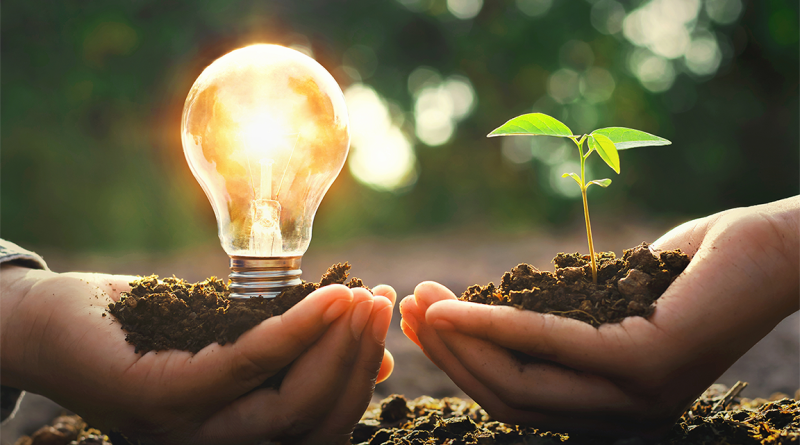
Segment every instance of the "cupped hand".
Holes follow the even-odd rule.
[[[694,259],[657,302],[651,318],[632,317],[596,328],[576,320],[500,306],[490,306],[458,301],[453,293],[438,283],[425,282],[401,302],[402,329],[458,386],[477,401],[493,418],[510,423],[527,424],[558,430],[620,435],[658,434],[669,428],[690,403],[734,362],[785,317],[798,310],[800,198],[796,197],[765,205],[731,210],[680,225],[653,244],[656,249],[681,248]]]
[[[348,443],[350,433],[368,405],[376,380],[388,378],[393,362],[383,348],[395,298],[394,290],[386,285],[374,288],[374,295],[364,289],[333,285],[317,290],[281,316],[268,319],[244,334],[234,343],[221,346],[215,343],[194,354],[173,350],[137,354],[125,340],[125,333],[111,316],[102,316],[109,302],[116,301],[133,277],[92,274],[63,274],[3,266],[2,343],[3,384],[42,394],[83,416],[90,423],[101,428],[113,427],[146,443],[173,444],[237,444],[262,439],[302,443]],[[286,366],[290,366],[279,390],[256,387]]]

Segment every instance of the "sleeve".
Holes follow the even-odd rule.
[[[44,260],[40,255],[22,248],[11,242],[0,239],[0,263],[14,263],[24,267],[49,270]],[[0,385],[0,422],[12,418],[25,392],[18,389]]]

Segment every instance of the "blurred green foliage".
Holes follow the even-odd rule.
[[[342,63],[342,55],[355,44],[372,48],[379,64],[364,82],[409,113],[414,109],[406,78],[422,64],[447,74],[468,76],[478,97],[475,111],[459,124],[452,141],[435,148],[417,142],[418,181],[401,192],[378,192],[357,183],[345,168],[325,199],[315,222],[315,242],[339,241],[371,233],[388,237],[471,224],[499,231],[580,219],[580,205],[551,191],[545,166],[535,161],[520,166],[503,159],[499,141],[484,136],[511,117],[527,112],[546,94],[548,74],[560,69],[559,49],[573,39],[590,44],[595,64],[611,71],[617,83],[612,98],[598,107],[598,126],[627,126],[657,134],[673,141],[671,146],[625,152],[625,172],[610,191],[595,192],[595,207],[622,217],[633,208],[654,216],[693,217],[732,207],[766,202],[797,194],[800,181],[798,117],[798,2],[791,0],[748,1],[738,22],[713,29],[731,45],[717,74],[704,79],[681,72],[670,90],[652,94],[628,71],[625,59],[633,46],[619,35],[603,35],[590,24],[591,1],[556,1],[544,17],[533,18],[519,12],[513,1],[486,0],[476,18],[462,21],[449,14],[444,0],[432,0],[418,13],[393,0],[173,1],[151,0],[94,2],[68,0],[61,2],[5,2],[2,11],[0,58],[2,63],[0,217],[1,236],[27,246],[79,250],[127,251],[176,249],[207,242],[217,232],[212,210],[184,161],[179,135],[181,109],[189,88],[205,66],[233,49],[255,42],[287,44],[306,39],[318,61],[332,72]],[[577,131],[586,131],[574,117],[555,115]],[[622,2],[629,11],[641,2]],[[343,88],[352,79],[340,78]]]

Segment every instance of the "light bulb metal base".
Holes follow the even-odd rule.
[[[301,256],[289,257],[257,257],[231,256],[230,290],[231,290],[230,298],[242,299],[256,297],[275,298],[286,288],[301,284]]]

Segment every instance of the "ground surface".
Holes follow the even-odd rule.
[[[419,281],[430,280],[438,281],[459,293],[472,284],[496,281],[505,271],[521,262],[527,262],[544,270],[556,252],[586,251],[585,240],[580,237],[582,228],[576,225],[566,236],[558,233],[544,232],[489,237],[481,231],[451,233],[400,240],[365,239],[346,246],[317,246],[314,242],[303,260],[304,277],[318,278],[332,264],[348,260],[353,267],[352,273],[373,287],[380,283],[392,284],[400,298],[411,293]],[[785,320],[717,380],[730,386],[740,379],[751,384],[742,394],[746,397],[766,396],[778,391],[791,394],[800,386],[800,313],[796,313]],[[74,257],[39,249],[53,270],[61,272],[73,270],[147,275],[154,273],[163,276],[175,275],[190,281],[197,281],[211,275],[226,277],[228,273],[228,258],[215,243],[202,248],[165,256],[135,255]],[[394,375],[376,388],[376,401],[394,393],[404,394],[409,400],[426,394],[435,398],[465,395],[409,341],[401,334],[399,327],[399,313],[396,313],[386,342],[397,362]],[[652,242],[668,229],[669,225],[653,226],[646,225],[614,227],[595,220],[596,250],[612,250],[618,252],[644,241]],[[0,444],[12,444],[20,434],[32,432],[54,416],[55,408],[48,402],[31,396],[26,402],[30,405],[29,414],[0,429]]]

